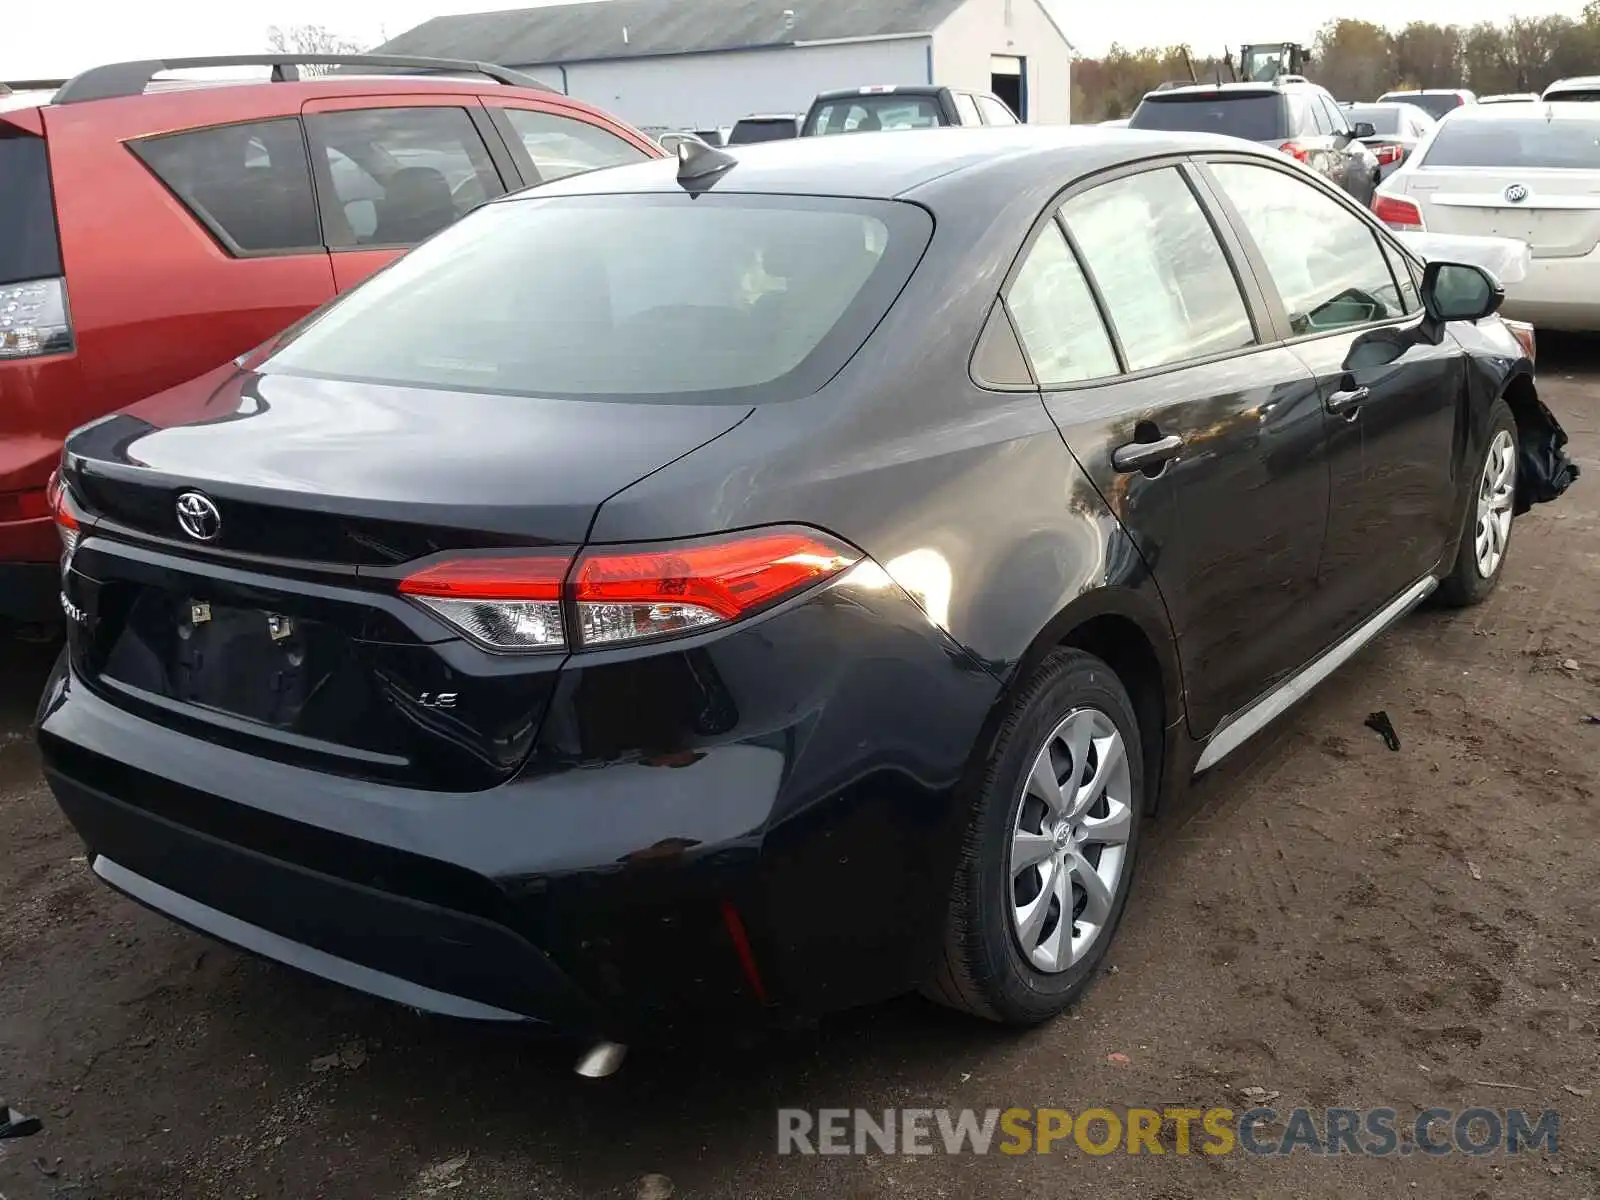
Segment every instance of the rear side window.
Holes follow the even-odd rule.
[[[808,118],[807,135],[931,128],[943,124],[940,106],[935,96],[901,96],[886,94],[826,101],[814,107]]]
[[[673,193],[542,197],[536,190],[521,198],[486,206],[347,294],[278,350],[260,369],[321,377],[509,395],[737,403],[796,398],[822,387],[866,340],[908,278],[932,232],[924,210],[905,203],[804,197]]]
[[[45,140],[0,123],[0,284],[61,276],[62,270]]]
[[[990,125],[1017,125],[1017,118],[1007,106],[994,97],[985,95],[977,95],[976,102],[985,122]]]
[[[1141,370],[1242,348],[1256,341],[1245,303],[1224,251],[1200,204],[1176,168],[1162,168],[1102,184],[1068,201],[1061,211],[1106,304],[1131,371]]]
[[[328,208],[327,244],[334,249],[414,245],[505,190],[479,133],[464,109],[452,107],[366,109],[320,113],[306,117],[307,132],[326,169],[336,203]]]
[[[649,157],[644,151],[604,129],[566,116],[525,109],[507,108],[502,110],[531,162],[539,181],[546,182],[597,169],[643,161]]]
[[[298,120],[290,118],[262,122],[219,126],[130,142],[130,148],[231,253],[237,256],[321,249],[322,241],[303,137]]]
[[[1282,93],[1232,93],[1220,92],[1147,98],[1139,105],[1129,123],[1131,128],[1215,133],[1257,141],[1269,141],[1288,137]]]
[[[1541,114],[1529,117],[1474,119],[1464,113],[1441,124],[1422,164],[1426,167],[1480,167],[1593,169],[1600,161],[1600,109],[1593,119],[1548,118]]]
[[[1118,365],[1112,345],[1086,281],[1058,225],[1053,220],[1044,227],[1009,289],[1006,300],[1021,341],[1042,387],[1067,384],[1118,374]]]

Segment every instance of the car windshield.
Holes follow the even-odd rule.
[[[1422,93],[1392,93],[1380,97],[1380,102],[1393,102],[1411,104],[1426,111],[1437,120],[1456,109],[1464,105],[1461,97],[1453,93],[1426,94]]]
[[[1394,106],[1380,104],[1376,105],[1352,106],[1345,109],[1346,115],[1352,124],[1359,122],[1367,122],[1373,125],[1375,133],[1379,135],[1389,135],[1401,133],[1401,109]]]
[[[1205,132],[1229,135],[1255,141],[1270,141],[1287,136],[1281,94],[1260,92],[1206,92],[1195,94],[1172,94],[1145,98],[1129,121],[1129,128],[1171,131]]]
[[[1474,119],[1461,114],[1442,124],[1421,166],[1428,167],[1474,167],[1592,169],[1600,167],[1600,113],[1593,119],[1530,117]]]
[[[831,378],[874,328],[919,258],[932,228],[924,209],[897,202],[796,197],[670,193],[529,198],[488,205],[436,236],[337,302],[280,347],[260,368],[263,372],[516,395],[650,398],[751,403],[806,394]]]
[[[940,108],[934,96],[901,96],[886,94],[833,99],[817,104],[808,116],[804,134],[817,135],[884,130],[899,130],[934,127],[942,124]]]

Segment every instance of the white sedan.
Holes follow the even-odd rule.
[[[1542,103],[1521,105],[1466,106],[1451,113],[1423,139],[1403,167],[1384,181],[1373,201],[1374,213],[1394,229],[1509,238],[1526,242],[1532,254],[1523,280],[1505,282],[1504,315],[1556,331],[1600,331],[1600,118],[1600,103]]]

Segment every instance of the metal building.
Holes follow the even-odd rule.
[[[1071,45],[1043,0],[593,0],[550,7],[437,17],[383,44],[379,52],[475,59],[517,68],[568,94],[603,107],[639,127],[652,130],[725,126],[753,112],[803,112],[818,91],[869,85],[930,83],[996,93],[1030,123],[1065,123],[1070,119]]]

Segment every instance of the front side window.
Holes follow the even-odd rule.
[[[960,119],[960,123],[964,126],[977,126],[983,123],[974,99],[970,94],[954,92],[954,100]]]
[[[1053,220],[1044,227],[1009,289],[1006,301],[1022,343],[1041,386],[1063,385],[1117,374],[1117,360],[1108,335],[1082,273],[1058,225]]]
[[[1350,123],[1334,101],[1327,94],[1318,95],[1317,100],[1327,115],[1330,131],[1335,134],[1349,134],[1353,131]]]
[[[130,148],[231,253],[241,255],[319,249],[323,242],[300,123],[292,117],[270,121],[213,127],[130,142]]]
[[[1131,370],[1140,370],[1243,348],[1256,340],[1243,297],[1224,251],[1201,206],[1177,168],[1162,168],[1102,184],[1068,201],[1061,211],[1106,304]]]
[[[649,157],[644,151],[605,129],[570,117],[534,110],[507,108],[504,113],[542,183],[592,170],[644,161]]]
[[[1212,164],[1210,168],[1259,248],[1285,306],[1294,336],[1368,324],[1404,315],[1405,306],[1375,230],[1354,213],[1307,182],[1269,167],[1230,162]]]
[[[329,247],[340,249],[374,246],[410,246],[418,243],[505,190],[475,126],[464,109],[452,107],[384,108],[317,113],[305,118],[314,149],[325,161],[336,204],[327,232]]]
[[[542,197],[536,190],[521,198],[490,204],[413,251],[332,305],[276,351],[262,371],[434,389],[559,398],[626,397],[633,401],[757,403],[809,394],[837,372],[879,323],[921,255],[933,227],[924,209],[898,202],[800,197],[666,193]]]

